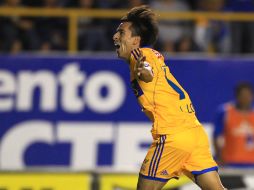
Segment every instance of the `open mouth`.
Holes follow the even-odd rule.
[[[120,47],[120,44],[116,43],[114,43],[116,49],[117,51]]]

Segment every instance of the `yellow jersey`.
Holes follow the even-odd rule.
[[[134,74],[134,68],[138,58],[138,53],[136,49],[131,52],[130,63],[130,76],[132,88],[134,93],[138,100],[138,101],[146,115],[150,118],[153,123],[152,133],[153,135],[162,134],[174,134],[189,128],[195,127],[201,125],[196,117],[194,108],[191,101],[189,96],[185,90],[181,86],[174,77],[170,71],[169,67],[167,67],[164,61],[164,57],[160,53],[153,49],[149,48],[140,48],[143,54],[146,58],[145,62],[148,62],[152,70],[154,76],[152,81],[148,83],[145,82],[136,78]]]

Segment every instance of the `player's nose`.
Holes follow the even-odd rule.
[[[117,40],[118,38],[118,36],[116,32],[113,36],[113,41]]]

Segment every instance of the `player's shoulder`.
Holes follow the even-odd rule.
[[[164,59],[163,55],[156,50],[149,47],[140,47],[142,48],[138,48],[131,51],[131,55],[130,60],[131,63],[135,63],[138,59],[140,55],[141,54],[146,57],[146,60],[162,60],[164,63]]]
[[[150,57],[159,59],[163,59],[164,61],[164,58],[162,54],[158,51],[152,48],[147,47],[143,47],[139,49],[142,51],[143,55]]]
[[[158,51],[152,48],[148,47],[141,47],[143,48],[138,48],[144,53],[155,55],[159,55],[162,56],[162,54]]]

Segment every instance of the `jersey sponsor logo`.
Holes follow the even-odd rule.
[[[49,67],[46,69],[38,69],[35,71],[30,68],[32,70],[21,68],[15,73],[8,69],[8,70],[0,68],[0,113],[15,111],[16,112],[23,112],[25,113],[34,111],[38,111],[41,113],[53,113],[61,110],[66,113],[78,114],[89,109],[97,113],[101,113],[105,114],[115,112],[121,107],[125,100],[126,89],[122,77],[117,73],[110,71],[97,71],[88,76],[86,71],[81,70],[81,63],[75,62],[69,62],[57,71],[53,71],[54,68]],[[103,90],[107,92],[102,95],[101,91]]]
[[[152,50],[157,57],[159,59],[163,57],[158,51],[152,49]]]

